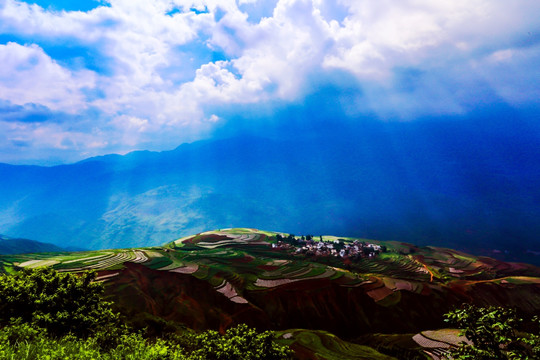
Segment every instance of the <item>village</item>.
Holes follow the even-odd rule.
[[[387,252],[386,246],[369,243],[357,240],[347,243],[342,239],[337,239],[333,241],[324,241],[321,236],[319,241],[314,240],[313,235],[308,235],[298,238],[292,234],[285,237],[279,234],[276,236],[277,242],[272,244],[272,248],[283,250],[292,251],[296,254],[302,254],[307,256],[324,257],[332,256],[355,261],[372,258],[383,252]]]

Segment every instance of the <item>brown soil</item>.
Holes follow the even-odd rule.
[[[423,289],[421,294],[405,290],[399,291],[400,299],[395,303],[377,303],[379,292],[388,290],[379,278],[372,276],[369,282],[357,287],[341,286],[339,280],[333,281],[328,278],[308,279],[267,289],[255,290],[237,288],[247,303],[231,301],[207,282],[190,275],[150,269],[141,264],[127,263],[121,273],[107,281],[107,294],[128,312],[146,312],[165,319],[180,322],[197,330],[212,328],[222,330],[237,323],[246,323],[257,328],[282,330],[293,328],[319,329],[329,331],[345,338],[350,338],[367,333],[417,333],[423,330],[444,327],[443,314],[467,301],[480,305],[514,306],[524,312],[533,313],[540,310],[540,284],[508,284],[493,282],[472,282],[456,281],[448,286],[426,283],[422,283]]]

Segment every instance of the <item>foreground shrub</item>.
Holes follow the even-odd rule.
[[[118,359],[135,360],[182,360],[186,359],[182,354],[181,349],[162,340],[151,342],[145,339],[139,334],[123,335],[118,339],[116,347],[111,349],[103,349],[96,338],[92,337],[81,339],[71,335],[55,338],[48,336],[44,329],[35,332],[28,336],[13,336],[17,331],[21,329],[28,334],[28,324],[18,325],[6,326],[0,329],[0,359],[32,360],[36,359],[61,360],[67,359],[84,360],[90,359],[101,360],[114,360]]]
[[[31,324],[36,327],[46,329],[49,334],[59,336],[70,334],[81,337],[86,337],[106,328],[115,329],[119,323],[119,316],[111,310],[110,303],[104,301],[100,298],[104,290],[102,283],[95,283],[96,272],[86,272],[79,275],[68,273],[59,273],[52,269],[46,268],[32,269],[24,269],[14,275],[0,275],[0,326],[9,324],[14,317],[19,318],[21,322]]]
[[[274,335],[268,331],[260,333],[244,324],[228,329],[224,335],[220,335],[215,331],[207,331],[197,336],[195,340],[197,349],[190,354],[189,359],[198,360],[212,359],[219,360],[281,360],[290,358],[292,353],[288,347],[279,345],[273,342]]]
[[[455,310],[445,315],[445,320],[461,329],[460,335],[464,335],[473,344],[462,343],[456,348],[451,351],[452,358],[456,360],[495,360],[540,359],[540,323],[537,317],[533,318],[529,325],[534,329],[532,333],[520,331],[523,320],[519,318],[514,310],[501,307],[478,307],[470,305],[466,305],[459,309]]]
[[[213,331],[207,331],[197,335],[190,332],[175,335],[168,338],[145,339],[142,334],[144,329],[130,330],[120,319],[119,314],[112,311],[111,304],[102,300],[103,284],[94,282],[96,276],[95,272],[88,272],[77,275],[68,273],[59,273],[46,267],[34,270],[25,269],[14,275],[0,275],[0,359],[78,359],[189,360],[223,359],[262,360],[281,360],[289,358],[291,352],[288,347],[281,346],[273,342],[273,334],[269,332],[259,333],[243,324],[230,329],[223,335]],[[161,332],[170,326],[163,322]]]
[[[120,336],[115,347],[108,349],[101,347],[97,338],[93,337],[82,339],[69,334],[58,338],[49,336],[46,330],[40,328],[36,329],[27,324],[17,322],[0,329],[0,359],[34,360],[43,359],[53,360],[76,359],[114,360],[118,359],[135,360],[237,360],[283,360],[291,358],[291,351],[288,347],[279,345],[273,342],[273,335],[269,332],[259,333],[243,324],[229,330],[223,335],[211,330],[189,338],[192,345],[185,349],[177,342],[162,339],[150,340],[143,338],[140,333],[125,334]]]

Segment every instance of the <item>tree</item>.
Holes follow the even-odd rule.
[[[221,335],[217,332],[212,330],[206,331],[196,337],[196,349],[187,357],[191,360],[203,360],[207,359],[220,360],[281,360],[290,359],[292,352],[288,347],[279,345],[273,342],[274,336],[271,332],[267,331],[260,333],[244,324],[228,329],[225,334]]]
[[[4,326],[17,321],[45,329],[50,335],[60,336],[70,333],[76,336],[85,337],[99,332],[106,328],[113,328],[117,329],[118,315],[112,311],[110,304],[100,299],[105,287],[100,283],[95,282],[96,272],[87,272],[77,275],[69,273],[59,273],[49,268],[25,269],[13,275],[0,275],[0,326]]]
[[[59,273],[47,267],[34,270],[25,269],[14,275],[0,275],[0,359],[8,358],[45,359],[57,360],[64,359],[91,359],[192,360],[212,359],[283,360],[290,358],[291,351],[288,347],[279,345],[274,342],[274,335],[270,332],[259,333],[243,324],[230,329],[223,335],[211,330],[196,335],[189,332],[182,334],[173,333],[169,339],[163,338],[145,339],[142,332],[129,328],[120,322],[119,315],[111,310],[111,303],[103,301],[101,297],[104,290],[103,284],[95,282],[96,272],[87,272],[79,274]]]
[[[469,305],[465,305],[460,309],[455,310],[445,315],[445,320],[461,329],[460,335],[464,335],[471,343],[462,342],[459,346],[451,351],[452,358],[456,360],[498,360],[537,359],[540,355],[540,336],[533,334],[518,331],[523,320],[518,318],[515,310],[501,307],[490,307],[486,308]],[[537,335],[539,323],[537,316],[533,320]]]

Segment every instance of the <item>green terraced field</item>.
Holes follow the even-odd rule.
[[[298,329],[281,331],[276,334],[278,338],[278,343],[290,346],[295,352],[298,359],[313,359],[338,360],[348,359],[355,360],[397,360],[396,358],[383,354],[368,346],[355,344],[345,341],[334,335],[325,331],[321,331]]]
[[[22,267],[48,266],[61,271],[78,272],[88,270],[98,270],[99,282],[115,283],[118,277],[110,274],[122,273],[130,263],[152,271],[186,275],[204,282],[220,296],[225,292],[229,294],[245,294],[245,303],[249,305],[259,298],[259,293],[267,293],[294,284],[294,288],[310,288],[315,283],[330,284],[337,289],[357,289],[373,302],[388,309],[398,306],[400,302],[413,296],[428,296],[433,293],[470,288],[488,281],[498,286],[513,285],[526,286],[539,283],[540,271],[536,268],[528,265],[504,263],[485,258],[479,258],[448,249],[429,247],[419,248],[408,244],[388,241],[380,242],[352,238],[322,237],[326,244],[338,240],[352,245],[355,240],[386,246],[388,251],[375,256],[353,260],[330,255],[324,256],[307,255],[296,252],[294,247],[276,248],[278,234],[283,238],[286,234],[250,229],[227,229],[229,230],[210,231],[186,237],[158,247],[135,249],[121,249],[67,253],[29,254],[4,256],[0,258],[0,265],[3,272],[12,272]],[[239,301],[233,296],[228,296],[224,300]]]
[[[361,329],[360,325],[391,329],[404,317],[421,324],[425,306],[432,306],[432,316],[443,319],[438,305],[450,294],[458,301],[460,294],[475,294],[477,287],[482,287],[481,300],[497,303],[499,298],[514,297],[516,306],[540,307],[534,291],[540,286],[540,269],[530,265],[506,263],[487,258],[479,258],[452,250],[432,247],[419,248],[405,243],[324,236],[325,245],[337,240],[352,245],[356,240],[386,246],[388,250],[375,256],[351,259],[330,255],[322,256],[297,253],[295,247],[278,247],[278,233],[283,239],[287,234],[249,229],[229,229],[201,233],[180,239],[159,247],[78,252],[8,255],[0,257],[0,271],[10,273],[24,267],[33,268],[45,265],[61,271],[78,272],[92,269],[98,272],[97,280],[109,284],[110,296],[132,311],[145,311],[168,320],[178,318],[197,328],[205,329],[206,322],[215,326],[218,317],[222,324],[229,324],[235,316],[247,322],[268,313],[267,326],[286,323],[297,316],[300,324],[321,318],[316,328],[321,329],[327,326],[334,331],[343,331],[341,327],[334,327],[335,322],[351,322],[344,334]],[[394,359],[369,347],[345,341],[327,332],[310,330],[280,331],[281,342],[293,346],[299,359]],[[419,353],[415,342],[404,347],[394,346],[392,337],[380,337],[380,345],[390,354]],[[509,288],[504,297],[499,294]]]
[[[366,275],[376,276],[381,275],[393,278],[421,282],[430,282],[432,276],[439,282],[443,283],[457,279],[491,279],[497,277],[497,271],[472,256],[447,249],[431,247],[419,248],[399,242],[372,242],[387,246],[389,251],[373,258],[359,260],[348,266],[337,257],[320,258],[297,255],[292,251],[271,248],[271,244],[276,242],[276,235],[287,235],[280,233],[241,228],[206,232],[182,238],[160,247],[145,249],[126,249],[68,253],[32,254],[4,256],[1,263],[2,271],[10,272],[20,267],[50,266],[58,270],[75,272],[94,269],[98,271],[122,269],[125,263],[138,263],[151,269],[165,271],[188,272],[187,264],[195,264],[199,267],[191,275],[197,278],[208,281],[214,286],[222,278],[249,289],[261,288],[254,283],[258,281],[283,280],[283,284],[292,281],[326,278],[340,281],[340,286],[356,286],[359,279],[366,279]],[[342,238],[331,236],[324,236],[323,241],[334,241],[339,240],[351,244],[354,240],[369,241],[364,239]],[[512,266],[499,266],[505,274],[512,271]],[[409,287],[404,284],[402,291],[406,291]]]

